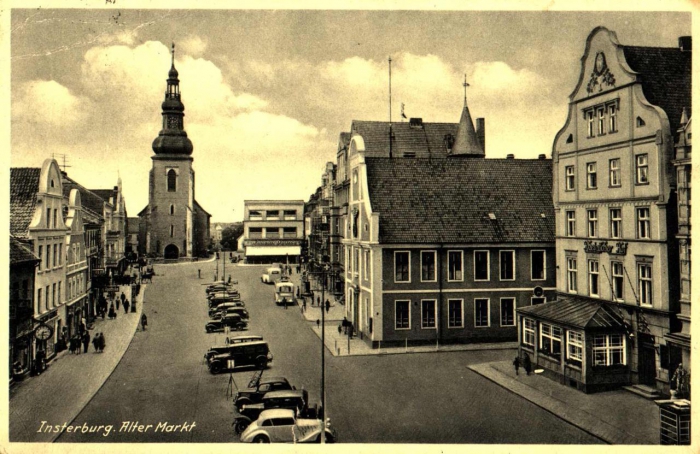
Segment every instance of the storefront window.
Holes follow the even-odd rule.
[[[596,335],[593,339],[594,366],[603,366],[626,365],[625,351],[625,337],[621,334],[611,334],[607,335]]]
[[[579,332],[571,331],[567,331],[567,359],[575,361],[579,363],[583,362],[582,361],[583,343],[583,334]]]
[[[561,352],[562,330],[560,327],[555,326],[543,323],[540,330],[540,350],[544,353],[554,356],[558,356]]]
[[[523,344],[525,345],[534,347],[535,343],[535,334],[536,324],[535,320],[529,319],[524,319],[523,334]]]

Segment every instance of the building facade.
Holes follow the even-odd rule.
[[[65,280],[66,324],[63,335],[65,339],[81,334],[79,326],[87,327],[89,316],[90,275],[87,257],[86,232],[83,221],[81,197],[80,192],[76,189],[72,189],[69,194],[68,203],[66,207],[66,225],[68,229],[68,234],[66,238],[66,276]]]
[[[32,348],[34,343],[34,291],[35,271],[40,259],[31,251],[31,245],[22,242],[10,235],[10,290],[9,313],[9,338],[10,382],[22,378],[32,370],[33,362]]]
[[[676,176],[673,167],[675,132],[684,107],[690,106],[690,51],[683,38],[679,48],[658,48],[620,45],[614,32],[599,26],[588,35],[578,83],[570,96],[568,119],[555,138],[553,148],[553,194],[556,216],[557,302],[520,310],[520,349],[553,377],[587,392],[610,388],[630,383],[646,385],[661,392],[667,392],[671,362],[666,334],[674,330],[673,322],[679,309],[678,248],[675,237],[677,230]]]
[[[140,233],[139,244],[143,244],[143,250],[148,256],[169,259],[189,258],[206,256],[206,250],[209,244],[209,228],[210,216],[195,200],[195,175],[192,156],[193,146],[184,128],[184,105],[181,100],[178,73],[174,66],[174,44],[173,57],[162,108],[162,128],[152,145],[154,154],[151,158],[153,162],[149,177],[149,204],[139,213],[140,223]]]
[[[245,200],[244,205],[244,220],[243,245],[245,257],[248,263],[270,263],[274,262],[297,263],[300,257],[304,232],[304,200]]]

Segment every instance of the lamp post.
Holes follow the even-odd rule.
[[[328,263],[323,263],[321,270],[322,285],[321,314],[322,323],[321,324],[321,406],[323,410],[322,429],[321,443],[325,444],[326,440],[325,429],[327,410],[326,412],[325,393],[325,297],[326,277],[326,273],[329,267]]]

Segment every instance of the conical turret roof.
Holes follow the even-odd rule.
[[[459,123],[455,140],[452,150],[452,155],[473,155],[484,156],[485,153],[476,133],[468,107],[465,99],[465,103]]]

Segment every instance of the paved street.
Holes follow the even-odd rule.
[[[327,413],[339,433],[341,443],[526,443],[588,444],[600,441],[468,369],[468,365],[509,359],[514,353],[510,350],[471,351],[347,357],[326,356]],[[72,424],[113,425],[113,433],[107,437],[100,434],[64,433],[57,439],[61,442],[237,442],[231,430],[232,404],[226,397],[229,374],[210,375],[201,357],[207,348],[223,338],[223,334],[205,334],[204,325],[208,319],[202,284],[213,278],[215,263],[199,263],[156,266],[157,275],[145,293],[143,311],[149,316],[149,330],[137,333],[117,368],[97,394],[75,419]],[[311,328],[315,323],[306,321],[293,306],[286,310],[273,304],[272,287],[260,283],[261,266],[226,266],[238,282],[242,297],[251,315],[249,334],[262,334],[269,343],[275,359],[266,374],[286,376],[294,385],[308,389],[312,405],[320,400],[320,341]],[[124,421],[137,421],[142,425],[164,423],[186,426],[175,431],[118,432]],[[240,386],[246,384],[253,371],[234,372],[233,377]],[[197,279],[197,268],[202,270],[203,279]]]

